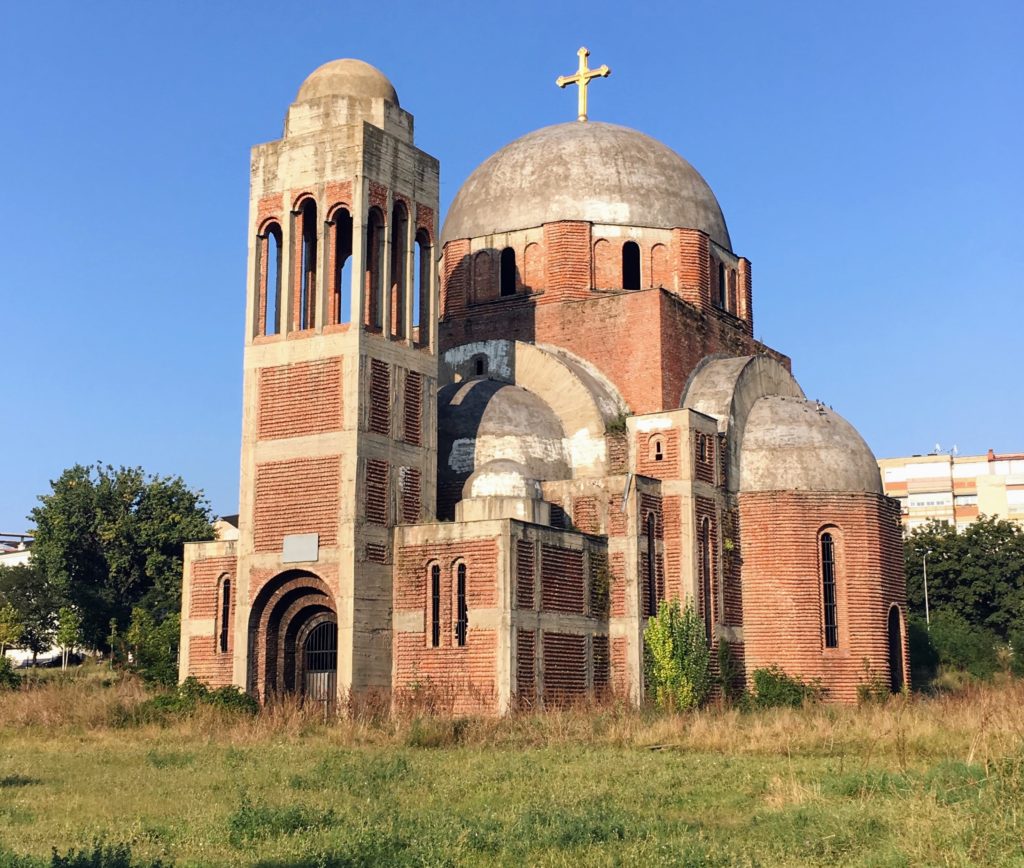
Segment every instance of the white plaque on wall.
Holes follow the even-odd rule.
[[[283,540],[283,550],[282,563],[317,562],[319,552],[319,533],[307,533],[305,534],[293,534],[285,536]]]

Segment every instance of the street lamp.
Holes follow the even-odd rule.
[[[931,548],[925,551],[923,558],[923,577],[924,599],[926,618],[926,626],[930,631],[930,617],[928,591],[927,566],[927,561],[928,555],[932,553]]]

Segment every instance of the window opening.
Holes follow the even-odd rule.
[[[653,618],[657,613],[656,551],[655,536],[656,526],[654,514],[649,513],[646,522],[647,546],[647,571],[646,580],[647,586],[648,616]]]
[[[639,245],[633,241],[626,241],[622,249],[622,274],[623,288],[629,290],[639,290],[641,286],[641,274],[640,251]]]
[[[475,374],[478,376],[483,376],[486,372],[487,369],[486,360],[484,357],[477,357],[475,361]]]
[[[366,306],[365,323],[369,328],[382,329],[382,306],[381,265],[383,254],[384,226],[383,216],[378,208],[370,208],[366,232],[366,253],[365,276]]]
[[[698,446],[698,457],[701,462],[707,462],[707,439],[705,434],[698,434],[697,442]]]
[[[838,647],[837,605],[834,546],[833,538],[830,533],[826,533],[821,536],[821,563],[824,611],[825,643],[826,647],[831,648]]]
[[[301,245],[301,277],[298,329],[308,329],[313,327],[315,323],[316,275],[317,259],[317,209],[313,199],[305,199],[300,207],[302,240]]]
[[[718,263],[718,295],[717,306],[724,310],[727,309],[727,295],[726,272],[724,264],[721,262]]]
[[[351,317],[352,277],[351,273],[353,232],[353,223],[351,215],[347,209],[339,208],[336,213],[333,221],[334,243],[333,258],[334,262],[332,294],[333,323],[348,323]]]
[[[219,647],[221,653],[226,653],[228,649],[229,626],[230,604],[231,583],[230,579],[226,578],[222,581],[221,596],[221,605],[219,639]]]
[[[440,607],[441,596],[440,567],[438,564],[433,564],[430,571],[431,579],[431,643],[432,647],[438,647],[440,644],[441,628]]]
[[[264,335],[272,335],[280,333],[281,269],[281,254],[282,236],[280,226],[275,222],[268,226],[261,237],[266,259],[266,268],[262,275],[262,284],[261,288],[262,302],[265,306],[264,319]]]
[[[702,522],[700,548],[702,593],[703,597],[703,611],[706,642],[710,645],[712,640],[712,542],[710,521],[705,517]]]
[[[428,319],[430,306],[429,292],[430,288],[430,248],[429,237],[425,230],[420,229],[416,234],[414,275],[416,283],[414,291],[413,304],[413,326],[417,331],[412,337],[418,345],[425,345],[429,339]]]
[[[663,460],[664,456],[663,451],[663,443],[660,437],[655,439],[653,443],[654,451],[654,460],[659,462]]]
[[[468,615],[466,595],[466,566],[463,562],[457,565],[457,584],[456,593],[457,615],[455,630],[456,644],[461,647],[466,645],[468,622]]]
[[[500,296],[507,296],[516,294],[516,261],[515,252],[511,247],[507,247],[502,250],[500,257]]]

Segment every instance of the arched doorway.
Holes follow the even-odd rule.
[[[898,606],[894,605],[890,607],[888,618],[888,638],[890,677],[890,688],[893,693],[898,693],[902,691],[905,683],[901,614]]]
[[[284,694],[307,695],[307,674],[312,664],[316,673],[313,685],[318,700],[333,702],[337,681],[337,616],[333,596],[323,581],[311,572],[295,570],[280,574],[266,583],[256,596],[249,618],[249,658],[248,691],[262,701]],[[307,659],[307,649],[311,649],[316,653]],[[327,675],[329,666],[333,667],[333,674]]]

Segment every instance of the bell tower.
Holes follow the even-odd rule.
[[[358,60],[337,60],[318,68],[303,84],[287,115],[282,139],[255,147],[252,151],[239,531],[234,599],[232,680],[260,697],[293,691],[324,700],[390,688],[393,531],[395,525],[433,519],[436,483],[437,283],[435,263],[439,185],[439,162],[413,145],[413,117],[400,107],[396,90],[381,72]]]

